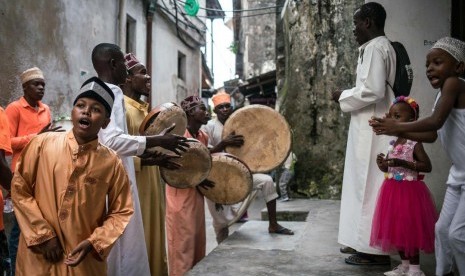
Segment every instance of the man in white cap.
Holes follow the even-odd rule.
[[[160,146],[172,151],[177,154],[189,146],[185,142],[185,138],[167,133],[164,135],[141,136],[129,135],[125,116],[124,95],[119,86],[125,83],[127,75],[127,71],[125,63],[124,55],[119,46],[109,43],[101,43],[94,47],[92,54],[92,62],[98,77],[108,85],[115,95],[115,99],[111,115],[111,120],[109,124],[106,128],[99,132],[99,140],[105,145],[116,151],[122,160],[128,174],[131,185],[134,207],[134,213],[125,231],[121,237],[116,243],[108,258],[108,275],[115,276],[141,276],[150,275],[140,204],[136,182],[133,156],[139,156],[143,154],[147,148]]]
[[[29,142],[32,138],[39,134],[50,131],[58,131],[61,127],[50,128],[51,124],[51,114],[49,106],[41,102],[45,92],[45,81],[43,73],[39,68],[34,67],[23,71],[20,77],[24,94],[21,98],[11,103],[6,107],[5,112],[7,116],[9,124],[11,137],[11,144],[13,152],[11,165],[11,169],[14,173],[17,161],[23,149]],[[13,226],[8,240],[12,269],[13,276],[15,272],[15,267],[16,255],[19,239],[20,230],[14,217],[12,224]]]

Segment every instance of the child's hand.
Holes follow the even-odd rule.
[[[378,166],[382,166],[384,164],[385,160],[385,155],[383,153],[379,153],[377,156],[377,157],[376,161]]]
[[[387,163],[388,166],[391,167],[405,167],[405,160],[403,160],[396,158],[389,158],[391,159],[386,159]]]
[[[55,237],[41,244],[31,247],[31,249],[33,252],[42,254],[47,261],[53,263],[55,263],[59,261],[63,256],[63,250],[57,237]]]
[[[86,256],[93,248],[92,244],[87,240],[82,241],[79,245],[77,245],[75,249],[69,254],[64,262],[67,265],[73,267],[77,266]]]
[[[387,162],[383,153],[379,153],[377,156],[376,161],[378,167],[381,171],[386,172],[387,172],[388,168]]]

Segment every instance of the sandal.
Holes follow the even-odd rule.
[[[381,257],[375,257],[375,255],[363,254],[355,254],[345,258],[345,262],[348,264],[357,265],[390,265],[390,260],[389,258]]]
[[[356,250],[350,247],[346,246],[347,247],[342,247],[340,248],[340,252],[344,254],[356,254],[357,252]]]
[[[291,230],[287,228],[281,226],[281,227],[275,230],[274,231],[269,229],[269,233],[275,234],[288,235],[294,235],[294,232]]]

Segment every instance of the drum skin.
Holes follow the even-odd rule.
[[[207,179],[214,182],[215,186],[212,188],[207,189],[199,188],[200,192],[207,198],[216,203],[227,205],[235,204],[245,199],[253,189],[253,182],[252,175],[246,164],[233,155],[226,153],[214,153],[212,156],[212,167]]]
[[[244,135],[244,145],[241,147],[227,147],[225,151],[234,155],[247,164],[247,165],[253,173],[263,173],[268,172],[278,167],[284,162],[290,151],[292,138],[290,128],[286,120],[280,113],[269,107],[255,104],[244,107],[234,112],[225,122],[222,134],[223,139],[234,131],[236,135]]]
[[[157,106],[151,110],[151,111],[144,119],[141,124],[139,128],[139,133],[142,135],[156,135],[160,134],[163,130],[169,127],[174,123],[177,125],[175,127],[170,133],[182,136],[186,130],[187,124],[187,117],[185,113],[181,107],[175,103],[168,102]]]
[[[160,174],[164,181],[169,185],[176,188],[190,188],[195,187],[207,178],[212,166],[212,160],[209,149],[202,143],[195,139],[190,138],[186,140],[190,147],[186,150],[188,151],[182,153],[180,158],[174,160],[182,166],[179,170],[171,170],[161,167],[160,168]]]

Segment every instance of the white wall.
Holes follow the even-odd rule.
[[[177,95],[178,84],[183,85],[186,89],[186,95],[200,94],[201,84],[201,63],[200,48],[191,49],[184,45],[178,38],[176,34],[176,30],[173,24],[169,23],[156,12],[153,23],[152,72],[152,107],[167,102],[179,102]],[[184,82],[178,79],[177,70],[177,65],[178,51],[182,52],[186,57],[186,81]]]

